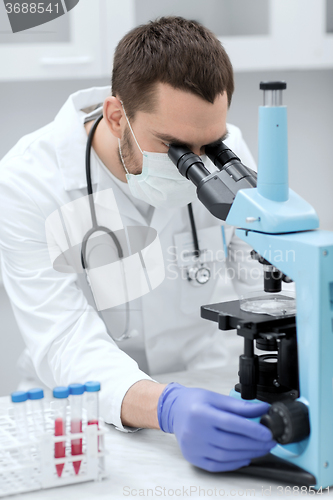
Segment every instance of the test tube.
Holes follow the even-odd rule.
[[[39,388],[33,388],[28,391],[28,398],[30,401],[31,414],[33,423],[34,430],[34,434],[35,438],[39,438],[40,434],[45,433],[46,429],[45,426],[44,403],[43,401],[44,395],[43,389]]]
[[[95,381],[90,381],[85,383],[86,398],[87,418],[87,422],[89,426],[94,424],[98,425],[99,415],[99,402],[98,393],[100,390],[100,383]]]
[[[11,400],[14,404],[13,408],[15,424],[16,428],[17,436],[20,440],[26,441],[29,437],[29,433],[27,419],[27,413],[26,402],[28,398],[28,393],[24,391],[18,391],[11,393]]]
[[[55,399],[53,408],[54,416],[54,436],[66,436],[66,425],[67,405],[68,401],[69,391],[68,387],[57,387],[53,389],[53,396]],[[65,440],[60,442],[56,442],[55,445],[54,458],[62,458],[66,456],[66,449]],[[58,477],[61,477],[65,463],[61,464],[56,464],[56,469]]]
[[[11,400],[13,403],[13,410],[16,429],[17,438],[19,442],[19,446],[17,448],[18,455],[17,456],[17,463],[25,480],[28,480],[30,472],[29,469],[29,464],[31,463],[30,448],[29,446],[20,446],[29,443],[29,430],[27,418],[27,407],[28,393],[24,391],[16,391],[11,394]]]
[[[70,400],[70,409],[71,429],[71,433],[82,433],[82,404],[84,389],[84,384],[69,384]],[[71,439],[71,452],[72,456],[78,455],[82,455],[82,438]],[[81,460],[73,462],[75,474],[78,474],[81,464]]]
[[[100,383],[96,381],[90,381],[85,383],[86,399],[87,421],[87,425],[97,425],[97,431],[99,428],[98,426],[99,422],[99,397],[98,393],[100,390]],[[99,437],[98,439],[98,452],[99,450]]]

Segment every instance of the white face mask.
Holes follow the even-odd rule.
[[[195,185],[190,181],[181,175],[166,153],[154,153],[142,151],[138,143],[124,109],[125,116],[130,129],[136,143],[143,157],[142,173],[137,175],[130,174],[125,166],[119,140],[119,151],[123,166],[125,170],[128,186],[133,196],[148,203],[156,208],[176,208],[184,206],[192,202],[197,198]]]

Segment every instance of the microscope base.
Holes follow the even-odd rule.
[[[253,459],[249,466],[239,469],[235,472],[258,477],[262,477],[287,484],[306,486],[312,486],[316,485],[316,479],[312,474],[293,464],[272,454],[268,454],[263,457]]]

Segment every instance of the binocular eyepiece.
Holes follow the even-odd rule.
[[[195,154],[185,145],[177,145],[171,144],[169,148],[168,155],[181,174],[192,182],[197,188],[197,194],[199,199],[214,216],[225,221],[237,192],[241,189],[256,187],[257,176],[255,172],[243,165],[237,155],[231,151],[225,143],[219,141],[216,143],[205,146],[205,151],[208,157],[217,168],[216,172],[210,173],[199,156]]]
[[[220,171],[224,169],[237,181],[244,177],[248,176],[250,170],[242,164],[239,158],[226,144],[221,141],[217,142],[217,143],[205,146],[205,151],[208,157]],[[191,150],[184,145],[179,145],[181,146],[171,144],[168,153],[169,157],[177,167],[180,173],[185,177],[189,179],[194,178],[192,182],[197,185],[200,183],[194,181],[205,177],[211,173],[205,168],[205,167],[200,157],[192,152]],[[192,173],[196,170],[196,174]],[[203,173],[200,176],[199,172]],[[194,165],[195,168],[191,169]],[[252,186],[255,187],[256,183]]]

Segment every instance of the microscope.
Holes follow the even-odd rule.
[[[246,400],[260,400],[271,404],[268,413],[262,416],[260,422],[269,428],[277,444],[270,454],[254,460],[238,472],[310,487],[321,490],[333,485],[333,232],[318,230],[319,221],[314,208],[288,187],[287,110],[282,104],[282,95],[286,82],[261,82],[260,87],[264,95],[264,103],[259,109],[259,152],[258,175],[242,164],[239,158],[222,142],[206,146],[206,154],[218,169],[212,174],[206,169],[200,158],[184,146],[171,145],[168,154],[181,174],[196,184],[198,198],[214,216],[236,227],[236,235],[253,248],[252,256],[264,266],[264,294],[252,301],[248,299],[246,308],[239,300],[202,306],[201,318],[217,322],[220,330],[236,329],[237,335],[244,337],[244,351],[239,360],[239,382],[231,392],[232,396]],[[293,281],[296,289],[296,303],[281,291],[283,282]],[[266,352],[262,356],[255,353],[254,342],[257,350]]]

